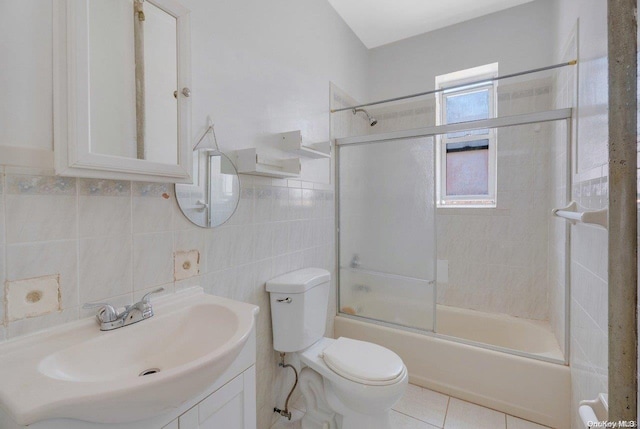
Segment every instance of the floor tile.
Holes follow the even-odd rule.
[[[548,429],[548,426],[543,426],[529,421],[523,420],[509,415],[508,414],[506,418],[507,424],[507,429]]]
[[[449,404],[444,427],[446,429],[506,429],[506,422],[505,414],[454,398],[450,398]]]
[[[449,398],[448,396],[410,384],[409,385],[406,392],[402,399],[392,409],[438,427],[443,426]]]
[[[437,429],[436,427],[422,421],[398,412],[392,410],[390,415],[391,425],[392,429]]]

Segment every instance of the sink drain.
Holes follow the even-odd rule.
[[[141,376],[145,376],[158,373],[160,372],[160,369],[158,368],[150,368],[145,370],[144,370],[138,375]]]

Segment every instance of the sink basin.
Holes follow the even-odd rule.
[[[240,323],[238,315],[223,305],[212,303],[197,305],[175,311],[168,317],[159,316],[148,320],[156,323],[141,323],[130,326],[135,329],[125,331],[115,330],[59,351],[50,355],[41,361],[39,369],[44,375],[61,380],[84,382],[99,382],[122,381],[137,377],[146,370],[156,368],[155,373],[171,371],[206,357],[210,353],[228,343],[237,331]],[[112,351],[109,356],[105,356],[105,351]]]
[[[136,324],[106,332],[101,332],[94,320],[83,320],[28,337],[0,345],[0,404],[19,425],[28,425],[44,419],[67,418],[99,423],[123,423],[146,419],[168,412],[201,393],[225,371],[239,354],[254,327],[258,307],[248,304],[204,294],[199,287],[184,292],[154,300],[155,316]]]

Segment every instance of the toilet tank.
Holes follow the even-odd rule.
[[[295,352],[303,350],[321,339],[325,332],[330,283],[330,274],[327,270],[316,268],[306,268],[282,275],[271,280],[266,283],[266,289],[270,294],[270,299],[274,349],[280,352]]]

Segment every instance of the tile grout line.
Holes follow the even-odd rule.
[[[449,408],[451,401],[451,396],[447,395],[448,396],[446,409],[445,412],[445,416],[442,425],[443,429],[445,427],[448,414],[449,410]]]
[[[392,408],[391,411],[395,412],[399,414],[405,415],[405,416],[410,418],[419,422],[428,424],[429,426],[438,427],[433,425],[429,422],[425,421],[421,419],[416,416],[412,415],[402,411],[397,410]]]

